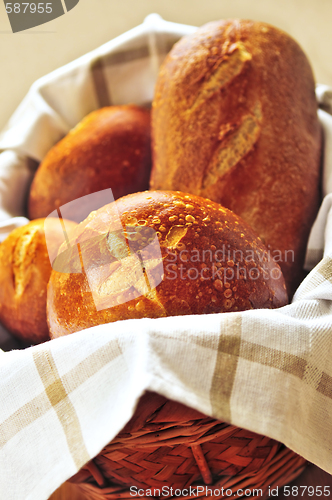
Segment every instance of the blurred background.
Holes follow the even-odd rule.
[[[0,130],[7,121],[27,92],[31,84],[38,78],[67,63],[141,23],[148,14],[155,12],[161,15],[165,20],[198,26],[210,21],[229,17],[248,18],[268,22],[286,31],[298,41],[308,56],[312,64],[317,82],[332,85],[332,0],[137,0],[80,0],[76,6],[66,14],[46,24],[21,32],[12,34],[4,3],[0,4]]]

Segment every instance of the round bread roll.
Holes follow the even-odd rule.
[[[106,189],[111,188],[115,199],[130,193],[143,190],[148,188],[151,164],[150,127],[150,111],[135,105],[122,105],[102,108],[93,112],[86,117],[63,139],[52,148],[41,163],[32,182],[28,205],[29,218],[33,219],[46,217],[56,209],[69,202],[86,195]]]
[[[26,342],[35,344],[40,343],[49,339],[49,334],[46,317],[46,297],[47,285],[51,272],[51,266],[45,239],[44,226],[44,219],[38,219],[14,230],[10,234],[0,245],[0,322],[16,337]],[[48,219],[48,245],[54,249],[60,246],[64,239],[60,222],[56,219]],[[66,221],[66,230],[74,229],[76,224],[70,221]]]
[[[126,196],[90,214],[88,218],[76,227],[70,240],[70,248],[67,253],[67,272],[52,271],[48,289],[47,309],[50,334],[54,338],[97,325],[124,319],[149,317],[153,318],[177,315],[216,313],[230,311],[239,311],[256,308],[277,308],[288,303],[284,279],[278,264],[273,261],[265,247],[249,226],[229,210],[216,203],[197,196],[176,192],[150,191]]]

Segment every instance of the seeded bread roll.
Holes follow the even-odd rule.
[[[130,193],[143,190],[148,188],[151,165],[150,126],[150,111],[134,105],[117,106],[105,107],[91,113],[86,117],[63,139],[52,148],[41,163],[36,173],[31,187],[28,207],[29,217],[33,219],[48,216],[57,208],[69,202],[91,193],[111,188],[115,199]]]
[[[48,289],[48,320],[52,339],[57,337],[100,324],[132,318],[152,318],[179,315],[214,313],[259,308],[275,308],[287,304],[287,295],[284,280],[279,266],[272,259],[264,246],[249,226],[230,211],[215,203],[196,196],[175,192],[156,191],[129,195],[94,212],[74,230],[68,246],[63,247],[64,272],[52,271]],[[79,257],[75,250],[79,246]]]
[[[44,219],[38,219],[14,230],[0,245],[0,321],[15,337],[30,343],[37,344],[49,339],[49,332],[46,319],[46,293],[47,285],[51,272],[51,266],[46,244],[44,229]],[[48,222],[48,244],[55,248],[59,247],[64,239],[59,221],[51,219]],[[67,230],[76,226],[74,222],[66,221]]]
[[[321,130],[318,122],[314,80],[310,64],[298,44],[288,35],[276,28],[264,23],[242,20],[225,20],[207,24],[192,34],[181,39],[173,48],[162,66],[156,86],[152,115],[153,155],[154,164],[150,184],[151,189],[181,190],[205,197],[220,203],[241,216],[257,233],[279,260],[290,296],[301,279],[307,239],[319,205],[319,186],[321,143]]]

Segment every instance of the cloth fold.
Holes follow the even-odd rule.
[[[120,321],[100,326],[23,350],[0,351],[0,491],[5,492],[8,500],[43,500],[104,447],[123,427],[133,414],[138,400],[145,390],[154,391],[218,419],[275,438],[331,474],[332,424],[332,324],[332,116],[332,90],[325,86],[317,86],[317,99],[323,109],[318,112],[324,133],[323,203],[309,238],[306,267],[311,270],[296,292],[292,304],[277,310],[260,310],[220,314]],[[102,104],[145,103],[151,101],[157,69],[171,46],[181,36],[194,31],[194,27],[169,23],[152,14],[142,25],[36,82],[0,137],[0,235],[2,240],[14,227],[28,222],[23,215],[27,192],[34,170],[49,148],[86,114]]]

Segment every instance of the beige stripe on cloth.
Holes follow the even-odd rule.
[[[85,463],[89,461],[90,457],[85,446],[81,428],[75,409],[69,398],[69,397],[60,377],[53,358],[50,351],[40,353],[36,351],[33,355],[34,362],[45,388],[45,392],[52,406],[56,412],[63,429],[71,455],[76,466],[79,468]]]
[[[327,374],[323,372],[318,386],[316,390],[328,398],[332,399],[332,377]]]
[[[81,387],[87,379],[99,372],[102,368],[123,354],[118,342],[113,340],[96,351],[89,355],[72,369],[60,377],[54,360],[52,354],[49,349],[36,352],[32,356],[40,377],[46,390],[34,398],[8,417],[0,426],[0,448],[3,446],[19,432],[36,420],[41,417],[52,408],[56,407],[68,397],[70,393]],[[67,416],[67,410],[72,411],[70,401],[64,403],[60,410],[56,409],[59,419],[62,425],[63,415]],[[77,437],[80,443],[82,439],[81,433]],[[75,418],[71,421],[76,424]],[[82,458],[86,461],[86,455]],[[63,427],[65,432],[67,427]]]
[[[317,271],[323,276],[325,280],[329,280],[332,284],[332,259],[329,257],[325,257],[317,267]]]
[[[262,365],[271,367],[293,375],[303,380],[307,365],[307,361],[298,356],[272,348],[246,341],[243,341],[241,345],[240,357],[249,361],[261,364]]]
[[[131,48],[127,50],[111,53],[98,58],[91,62],[91,69],[93,81],[98,102],[100,107],[108,106],[112,105],[111,85],[106,76],[105,68],[141,60],[142,59],[150,58],[153,51],[155,51],[155,55],[158,57],[164,58],[173,46],[176,40],[171,41],[158,37],[153,48],[151,46],[147,45],[140,47]],[[148,38],[146,42],[150,42]]]
[[[99,103],[99,107],[110,106],[112,103],[109,89],[107,83],[103,66],[104,66],[103,58],[99,58],[92,62],[91,67],[92,76],[96,95]]]
[[[231,416],[230,401],[240,353],[241,343],[242,321],[240,315],[232,325],[232,335],[225,335],[221,334],[219,338],[217,358],[210,391],[211,406],[214,414],[223,414],[226,421],[231,421]],[[227,377],[225,377],[225,372],[227,373]]]
[[[115,339],[106,344],[88,356],[71,370],[64,374],[62,377],[63,384],[68,394],[74,391],[82,385],[86,380],[94,375],[98,372],[105,366],[123,354],[123,353],[118,341]]]
[[[23,405],[0,424],[0,449],[4,446],[18,433],[27,427],[33,422],[45,414],[51,409],[51,404],[45,393],[42,393],[27,403]]]
[[[226,421],[231,421],[230,400],[237,369],[239,358],[265,366],[277,369],[303,380],[306,384],[311,385],[319,392],[332,399],[332,377],[323,371],[319,370],[318,366],[311,365],[307,360],[296,355],[273,348],[246,341],[241,339],[242,326],[241,315],[236,320],[232,322],[232,335],[225,335],[221,334],[219,339],[218,352],[210,393],[212,410],[213,414],[218,413],[222,413]],[[318,383],[314,383],[310,376],[305,376],[311,372],[315,372]]]

